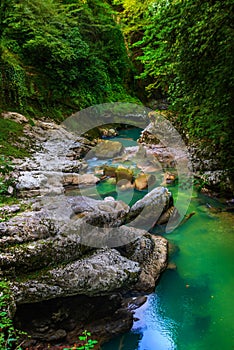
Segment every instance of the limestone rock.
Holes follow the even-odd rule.
[[[174,220],[178,220],[180,216],[178,210],[173,206],[172,206],[169,208],[164,212],[162,214],[159,218],[157,222],[157,225],[163,225],[167,223],[168,222],[170,218]]]
[[[158,136],[155,131],[155,127],[153,123],[150,123],[142,132],[139,140],[137,141],[141,143],[154,144],[158,144],[160,141]]]
[[[36,345],[38,349],[44,349],[49,347],[54,350],[56,345],[47,344],[51,339],[52,334],[61,334],[61,328],[67,332],[66,339],[61,340],[62,344],[61,348],[70,348],[73,344],[77,343],[78,335],[81,335],[84,329],[88,329],[91,333],[93,338],[99,340],[99,344],[104,341],[110,340],[114,336],[129,331],[133,324],[132,307],[133,304],[140,306],[143,301],[139,300],[141,298],[135,298],[129,301],[131,304],[131,311],[126,304],[123,305],[123,299],[119,293],[113,293],[110,295],[91,297],[81,295],[53,300],[49,300],[42,303],[19,305],[16,313],[15,324],[17,328],[23,328],[31,336],[31,340],[25,341],[24,346],[30,348]],[[33,307],[34,312],[31,311]],[[35,345],[35,338],[37,342]]]
[[[1,114],[5,120],[6,119],[12,120],[20,124],[23,124],[28,123],[28,120],[25,116],[15,112],[4,112]]]
[[[123,144],[117,141],[112,141],[107,140],[99,142],[89,153],[89,158],[96,157],[100,159],[109,159],[114,158],[122,154],[124,150]]]
[[[0,269],[7,274],[14,272],[21,273],[25,273],[38,270],[45,267],[48,267],[57,263],[62,263],[81,258],[83,255],[92,250],[89,246],[84,246],[79,242],[81,241],[78,231],[76,234],[68,231],[67,234],[60,234],[53,237],[14,246],[3,249],[0,258]]]
[[[153,291],[158,280],[162,272],[167,266],[167,252],[168,248],[166,239],[160,236],[153,236],[142,230],[138,230],[138,238],[132,242],[123,247],[119,248],[122,254],[130,259],[139,263],[142,268],[138,281],[134,287],[137,290],[143,292],[143,291],[148,293]],[[143,231],[145,233],[142,235]]]
[[[18,179],[16,187],[19,190],[32,190],[39,189],[47,182],[47,178],[45,175],[38,172],[26,171],[27,172],[23,172]]]
[[[75,214],[83,213],[83,216],[89,224],[96,226],[103,226],[108,225],[109,227],[113,227],[120,226],[124,222],[125,218],[129,211],[129,206],[121,201],[105,201],[92,199],[84,196],[80,196],[73,199],[72,205],[72,209]]]
[[[140,291],[144,290],[145,292],[149,293],[153,291],[158,280],[162,272],[166,269],[167,265],[167,241],[165,238],[157,236],[152,236],[151,238],[154,242],[154,249],[152,254],[149,259],[145,260],[144,265],[143,263],[140,276],[135,288]]]
[[[64,174],[63,177],[62,182],[63,180],[63,185],[67,186],[68,185],[77,185],[80,187],[92,186],[97,184],[100,180],[98,177],[92,174],[82,174],[70,173],[66,173],[68,174]]]
[[[127,222],[130,222],[132,226],[140,228],[146,228],[147,230],[153,227],[157,222],[162,213],[169,208],[172,204],[172,197],[170,193],[167,188],[161,187],[157,187],[144,196],[141,200],[137,201],[131,208],[129,213],[127,217]]]
[[[174,183],[176,179],[176,175],[172,173],[167,171],[167,172],[164,173],[164,179],[162,184],[163,186],[169,184],[174,184]]]
[[[143,190],[151,186],[155,183],[156,179],[154,175],[150,174],[145,174],[143,173],[138,175],[135,180],[135,188],[138,190]]]
[[[117,183],[121,180],[127,180],[131,182],[133,178],[133,171],[130,169],[122,166],[118,166],[118,167],[115,172],[115,176],[116,176]]]
[[[0,247],[4,247],[35,241],[46,238],[55,236],[58,232],[59,229],[57,225],[48,218],[46,218],[42,212],[24,212],[10,219],[6,222],[0,222]]]
[[[120,191],[124,191],[129,190],[134,188],[134,183],[130,183],[132,182],[126,179],[121,179],[117,184]]]
[[[53,298],[81,294],[92,296],[111,292],[124,287],[127,288],[137,282],[140,271],[139,264],[121,256],[120,253],[113,249],[101,249],[90,256],[63,266],[46,271],[39,276],[25,282],[11,282],[11,288],[17,304],[37,302]]]
[[[116,173],[116,167],[111,166],[107,165],[105,165],[103,171],[104,171],[104,175],[108,177],[114,177],[116,176],[115,171]]]
[[[116,130],[112,128],[99,128],[99,130],[102,136],[105,137],[113,137],[117,135],[118,134]]]

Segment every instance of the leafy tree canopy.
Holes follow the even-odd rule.
[[[93,104],[114,100],[124,100],[131,97],[126,92],[125,84],[130,67],[125,47],[122,33],[114,19],[114,12],[108,3],[98,0],[66,0],[62,1],[56,0],[29,0],[19,1],[3,0],[1,4],[0,31],[1,35],[0,46],[0,79],[2,107],[7,106],[14,106],[22,111],[28,108],[46,111],[50,108],[59,110],[83,108]]]
[[[190,0],[186,1],[176,0],[160,0],[151,2],[144,14],[144,25],[142,38],[133,44],[132,50],[136,47],[140,53],[137,58],[143,66],[143,71],[138,73],[138,78],[145,81],[148,97],[153,99],[160,89],[170,101],[170,108],[178,115],[175,123],[182,133],[186,134],[190,140],[199,140],[203,145],[211,148],[221,159],[222,167],[232,169],[234,162],[230,152],[233,147],[233,131],[232,127],[234,110],[234,25],[234,4],[232,0],[214,1]]]

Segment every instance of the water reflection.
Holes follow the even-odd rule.
[[[132,331],[143,335],[139,342],[138,347],[139,350],[152,350],[150,349],[164,350],[166,349],[171,350],[175,349],[175,346],[173,338],[175,334],[176,325],[174,321],[168,317],[163,314],[160,309],[161,307],[160,298],[157,294],[153,294],[148,297],[147,303],[140,309],[136,310],[135,317],[140,319],[136,323],[135,321]]]
[[[171,261],[177,265],[177,270],[167,270],[162,276],[154,294],[150,295],[146,304],[136,311],[135,316],[139,320],[135,322],[131,332],[116,338],[101,348],[105,350],[221,350],[229,350],[234,349],[233,299],[232,292],[234,287],[233,262],[234,245],[233,224],[233,213],[222,211],[224,206],[213,199],[195,193],[187,213],[196,212],[193,217],[166,237],[174,245],[171,249]],[[176,197],[176,187],[170,189]],[[101,185],[99,191],[101,192]]]

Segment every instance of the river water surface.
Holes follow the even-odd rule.
[[[154,293],[149,296],[147,302],[135,312],[136,320],[131,331],[110,341],[102,346],[102,350],[229,350],[234,349],[234,310],[233,306],[234,290],[233,258],[234,248],[234,236],[233,231],[234,215],[230,212],[226,212],[223,204],[206,196],[194,192],[189,208],[187,213],[196,212],[189,220],[172,232],[164,235],[174,247],[170,255],[170,262],[176,265],[176,269],[165,270]],[[123,130],[115,140],[120,138],[125,146],[133,146],[139,135],[139,130]],[[99,193],[111,192],[111,185],[100,184]],[[127,193],[123,193],[120,199],[124,200],[129,204]],[[133,202],[144,194],[136,193]],[[176,194],[176,186],[168,189]]]

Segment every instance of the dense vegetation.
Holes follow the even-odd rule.
[[[136,101],[135,93],[144,104],[164,96],[169,102],[169,107],[173,112],[173,121],[185,138],[201,142],[219,157],[223,168],[233,169],[234,161],[230,154],[233,144],[232,124],[234,104],[234,25],[234,0],[213,1],[191,0],[62,0],[2,0],[0,6],[0,108],[24,113],[29,116],[38,115],[48,115],[58,118],[94,104],[113,101]]]
[[[214,1],[190,0],[186,1],[174,0],[142,1],[128,0],[115,0],[115,4],[121,7],[120,15],[122,19],[123,29],[131,51],[131,55],[139,72],[138,76],[147,93],[148,99],[155,99],[162,95],[167,97],[170,103],[170,108],[173,112],[173,119],[177,128],[191,140],[195,140],[207,147],[207,151],[216,152],[216,157],[220,157],[221,166],[233,170],[234,160],[230,152],[234,145],[233,140],[234,90],[234,4],[233,0]],[[131,18],[130,24],[127,18]]]
[[[0,7],[1,16],[0,21],[0,90],[1,108],[13,109],[30,114],[42,113],[57,116],[95,104],[112,101],[131,100],[131,96],[127,94],[125,86],[129,73],[129,63],[122,33],[115,21],[113,10],[105,1],[93,0],[84,1],[80,0],[28,0],[20,1],[2,0]]]

